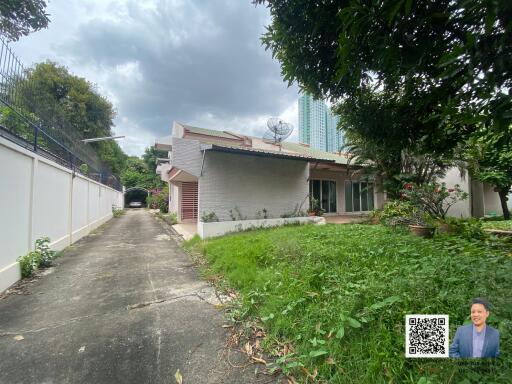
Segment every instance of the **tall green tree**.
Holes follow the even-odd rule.
[[[46,28],[49,22],[48,14],[45,13],[46,1],[42,0],[2,0],[0,3],[0,34],[4,36],[11,41],[17,41],[20,37],[41,29]]]
[[[165,151],[157,150],[154,146],[150,146],[144,149],[146,150],[142,156],[143,161],[145,162],[148,169],[154,173],[156,172],[157,163],[157,159],[160,158],[167,158],[167,152]]]
[[[489,0],[394,0],[363,2],[359,0],[329,1],[291,0],[255,0],[255,3],[266,4],[270,10],[272,21],[262,39],[264,44],[280,62],[284,79],[290,83],[296,81],[301,88],[320,98],[328,98],[335,102],[347,97],[360,101],[359,91],[376,84],[386,92],[402,92],[402,100],[414,100],[415,119],[411,124],[422,123],[405,132],[412,141],[420,135],[427,149],[439,151],[452,149],[462,140],[466,139],[479,127],[494,131],[504,131],[512,121],[512,95],[508,91],[512,86],[512,2]]]
[[[389,196],[393,198],[397,196],[402,187],[404,182],[413,182],[419,184],[430,182],[443,175],[445,170],[450,164],[442,154],[425,154],[425,150],[421,135],[422,127],[430,123],[419,122],[414,100],[404,98],[401,92],[377,91],[367,87],[358,92],[354,97],[347,97],[335,107],[335,112],[341,116],[340,123],[340,128],[344,130],[345,149],[350,153],[354,163],[365,164],[365,169],[375,176],[379,174],[383,179],[383,185]]]
[[[162,189],[165,184],[156,173],[156,164],[149,160],[150,154],[155,154],[156,152],[150,148],[146,148],[145,153],[141,158],[134,156],[129,157],[126,162],[126,166],[121,173],[121,179],[122,183],[126,188],[135,187],[141,187],[149,190],[158,189]]]
[[[45,128],[53,136],[69,146],[79,143],[81,139],[109,136],[113,134],[113,120],[115,116],[115,111],[110,101],[99,93],[95,85],[85,79],[73,75],[65,67],[53,62],[47,61],[36,65],[28,70],[27,76],[20,88],[22,96],[23,109],[41,119]],[[102,162],[108,166],[114,174],[119,175],[124,166],[127,157],[115,141],[102,141],[88,144]]]

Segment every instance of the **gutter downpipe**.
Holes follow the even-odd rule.
[[[212,148],[212,145],[204,145],[204,144],[200,146],[200,150],[202,150],[203,151],[202,160],[200,175],[201,177],[203,174],[203,170],[204,166],[205,156],[206,150],[208,150]]]

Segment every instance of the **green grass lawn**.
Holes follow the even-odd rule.
[[[492,229],[507,230],[512,231],[512,220],[503,220],[499,221],[484,221],[482,224],[483,228]]]
[[[512,376],[511,317],[512,261],[509,249],[454,237],[424,239],[379,225],[355,225],[293,226],[242,233],[188,245],[200,249],[209,263],[205,274],[223,276],[229,285],[241,293],[242,299],[237,314],[245,321],[260,321],[267,332],[267,347],[271,349],[276,340],[293,344],[295,352],[279,360],[283,370],[299,377],[302,364],[310,373],[318,368],[318,379],[325,383],[509,383]],[[469,319],[469,304],[472,297],[486,296],[496,308],[487,322],[501,330],[501,357],[497,363],[476,366],[449,359],[405,359],[405,314],[448,314],[450,318],[450,342],[457,327]]]

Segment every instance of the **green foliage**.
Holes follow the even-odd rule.
[[[20,265],[22,278],[31,277],[40,267],[45,268],[51,266],[52,262],[56,255],[56,252],[51,250],[49,246],[50,240],[48,237],[43,237],[36,240],[35,245],[35,250],[17,259]]]
[[[31,126],[15,112],[10,108],[2,104],[0,107],[0,124],[4,126],[9,128],[9,130],[15,133],[19,136],[30,142],[34,142],[34,128]]]
[[[125,210],[123,209],[113,209],[113,216],[114,218],[118,218],[125,214]]]
[[[395,230],[379,225],[311,225],[267,229],[231,235],[202,242],[195,240],[196,245],[210,265],[204,272],[211,277],[224,276],[229,285],[242,293],[238,305],[230,309],[236,321],[254,321],[265,328],[266,338],[263,344],[268,352],[283,354],[282,345],[291,345],[294,350],[276,360],[278,367],[298,378],[306,368],[308,372],[319,371],[316,379],[327,383],[417,383],[421,380],[434,383],[485,382],[506,383],[512,375],[509,359],[512,354],[512,307],[508,304],[512,282],[512,261],[507,250],[495,249],[483,241],[444,236],[428,239],[412,236],[405,231]],[[471,298],[485,296],[495,305],[488,323],[500,330],[502,357],[482,372],[480,367],[470,364],[456,365],[448,359],[406,359],[404,354],[405,332],[405,314],[424,313],[450,314],[450,341],[457,327],[468,320]]]
[[[50,241],[50,237],[43,237],[36,240],[35,245],[35,252],[39,253],[40,257],[39,266],[42,267],[47,267],[51,266],[53,259],[55,258],[56,252],[51,250],[49,246]]]
[[[32,276],[34,272],[38,269],[40,262],[40,255],[37,251],[32,251],[26,255],[22,256],[17,259],[20,265],[22,278],[26,278]]]
[[[308,211],[309,213],[313,213],[317,216],[322,216],[325,211],[325,210],[321,208],[320,200],[312,198],[310,204],[310,208]]]
[[[413,205],[409,202],[401,200],[395,200],[386,202],[382,210],[375,210],[372,212],[372,216],[375,217],[385,224],[389,224],[391,219],[403,217],[408,217],[412,215],[414,209]]]
[[[460,236],[469,240],[476,239],[484,240],[487,236],[483,230],[482,221],[476,218],[457,218],[449,217],[445,219],[445,223],[450,227],[450,233]]]
[[[44,122],[51,123],[52,127],[44,127],[51,130],[56,139],[74,145],[79,139],[109,136],[113,134],[113,120],[115,116],[114,108],[109,100],[98,93],[96,86],[85,79],[72,75],[67,68],[50,61],[37,64],[28,70],[26,79],[19,84],[20,101],[24,110],[39,117]],[[127,157],[115,141],[104,141],[87,144],[97,154],[101,161],[109,166],[115,175],[119,175],[124,166]]]
[[[157,173],[156,172],[157,160],[159,158],[167,158],[168,156],[167,152],[158,150],[153,146],[152,146],[145,148],[145,151],[142,157],[142,159],[146,165],[148,170],[153,174]]]
[[[168,213],[169,198],[169,194],[168,185],[164,183],[164,187],[160,190],[153,190],[151,195],[148,197],[146,202],[148,207],[152,209],[159,209],[160,213]]]
[[[213,212],[203,212],[201,216],[201,221],[205,223],[212,222],[218,222],[219,220],[215,212],[211,211]]]
[[[144,160],[132,155],[126,160],[126,164],[121,174],[121,181],[126,188],[137,187],[141,187],[149,190],[162,188],[165,184],[156,173],[154,169],[150,168]]]
[[[48,14],[45,13],[46,1],[42,0],[11,0],[0,2],[0,34],[4,36],[11,41],[17,41],[20,37],[28,35],[30,33],[47,27],[49,22]]]
[[[177,217],[176,213],[172,213],[164,214],[160,212],[158,213],[158,217],[159,217],[170,225],[178,224],[177,223]]]
[[[507,205],[508,195],[512,188],[512,124],[509,127],[501,132],[491,132],[480,131],[474,134],[462,150],[464,159],[467,163],[472,176],[481,181],[489,184],[495,186],[499,195],[503,213],[506,220],[510,219],[510,213]]]
[[[404,118],[414,116],[404,134],[404,140],[412,140],[419,135],[424,146],[436,152],[448,150],[475,131],[478,122],[490,131],[500,131],[507,128],[512,120],[512,95],[505,92],[511,86],[512,72],[509,55],[512,45],[509,35],[512,28],[511,6],[509,1],[475,0],[436,1],[426,0],[410,1],[398,0],[363,2],[357,0],[322,2],[295,0],[254,0],[268,5],[272,21],[262,39],[263,43],[280,62],[284,80],[290,83],[297,82],[301,88],[320,98],[329,98],[334,102],[347,98],[354,98],[359,106],[363,100],[358,93],[375,84],[392,97],[399,94],[399,108],[392,110],[405,112]],[[373,128],[380,129],[376,123]]]
[[[483,228],[494,229],[512,231],[512,220],[493,220],[491,221],[485,221],[481,224]]]
[[[89,172],[89,168],[87,164],[81,164],[79,167],[80,172],[84,175],[87,176],[88,176]]]
[[[356,96],[343,99],[334,109],[341,117],[339,128],[344,131],[344,150],[349,153],[349,165],[355,164],[356,172],[360,172],[360,166],[364,166],[363,171],[367,177],[383,176],[383,187],[391,198],[397,198],[399,190],[405,181],[415,182],[419,184],[431,182],[437,177],[443,176],[446,169],[451,163],[439,154],[425,154],[426,149],[421,138],[429,129],[426,125],[431,123],[424,121],[415,109],[411,107],[411,100],[403,99],[403,95],[399,92],[385,92],[366,89],[359,91]]]
[[[468,193],[462,190],[457,183],[453,188],[447,188],[445,183],[432,183],[420,185],[416,185],[412,183],[406,183],[402,192],[402,198],[406,199],[414,206],[422,211],[428,213],[433,219],[444,219],[450,207],[459,201],[464,200],[468,198]]]

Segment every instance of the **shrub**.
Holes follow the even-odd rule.
[[[445,219],[445,223],[449,226],[451,232],[469,240],[476,239],[485,239],[486,235],[483,229],[481,220],[474,218],[455,218],[449,217]]]
[[[159,212],[158,214],[158,218],[159,217],[170,225],[178,224],[177,223],[177,217],[176,213],[163,214]]]
[[[203,214],[201,216],[201,221],[206,223],[211,222],[218,222],[219,220],[215,212],[211,211],[213,212],[203,212]]]
[[[152,209],[158,209],[162,213],[168,213],[169,193],[167,184],[163,189],[159,190],[153,190],[152,195],[147,198],[146,202],[148,207]]]
[[[25,255],[18,258],[17,261],[19,262],[21,270],[21,274],[22,278],[26,278],[32,276],[34,272],[38,269],[40,262],[40,253],[36,251],[32,251]]]
[[[310,204],[310,208],[308,211],[309,213],[313,213],[317,216],[322,216],[325,212],[325,210],[321,208],[321,205],[319,200],[314,198],[312,198]]]
[[[405,201],[395,200],[393,201],[387,202],[381,210],[376,210],[372,211],[372,216],[377,218],[385,224],[389,224],[391,219],[394,219],[400,217],[409,217],[412,213],[414,208],[411,203]]]
[[[82,164],[79,166],[79,170],[83,175],[88,176],[89,174],[89,168],[87,164]]]
[[[36,240],[35,245],[35,250],[17,259],[20,265],[22,278],[31,277],[36,270],[40,267],[45,268],[51,266],[53,259],[55,258],[56,252],[51,250],[49,246],[50,240],[48,237],[43,237]]]
[[[457,183],[453,188],[447,188],[445,183],[433,183],[418,185],[411,183],[406,183],[400,194],[402,198],[407,200],[414,206],[422,211],[427,213],[434,218],[439,219],[444,219],[450,207],[460,200],[464,200],[468,198],[468,193],[462,190]]]
[[[51,250],[49,246],[50,241],[50,237],[43,237],[36,240],[35,245],[35,252],[39,253],[40,257],[39,262],[39,266],[43,267],[47,267],[51,266],[52,262],[55,257],[56,252]]]
[[[113,209],[113,217],[117,218],[123,215],[126,212],[122,209]]]

